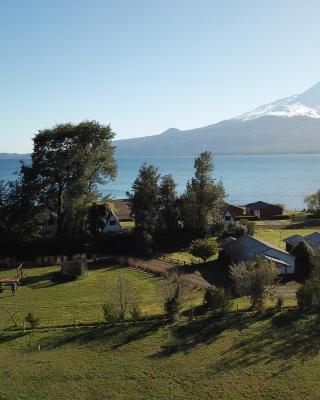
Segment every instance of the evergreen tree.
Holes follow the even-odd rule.
[[[145,163],[140,169],[137,177],[132,186],[132,194],[128,193],[131,201],[131,213],[135,220],[135,232],[138,243],[143,253],[147,255],[152,253],[153,237],[158,227],[159,215],[159,182],[160,176],[157,168],[152,165],[148,165]]]
[[[176,191],[176,183],[171,175],[166,175],[162,177],[159,190],[159,205],[160,209],[159,216],[159,226],[161,230],[168,231],[172,231],[176,230],[179,226],[179,218],[178,197]]]
[[[184,228],[198,231],[203,235],[207,235],[210,231],[213,225],[221,220],[221,209],[223,205],[225,196],[225,191],[221,181],[217,182],[216,183],[212,175],[214,168],[212,154],[206,150],[195,159],[194,168],[195,166],[195,175],[190,182],[187,183],[185,194],[183,196],[183,216]]]

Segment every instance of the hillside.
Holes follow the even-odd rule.
[[[217,154],[247,154],[316,153],[320,153],[320,82],[300,95],[296,95],[261,106],[254,110],[235,118],[204,127],[182,131],[172,128],[159,135],[148,136],[139,138],[115,141],[118,156],[134,156],[147,155],[151,156],[162,155],[194,155],[204,150],[209,150]]]

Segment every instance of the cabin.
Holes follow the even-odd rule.
[[[276,205],[268,203],[262,201],[258,201],[258,202],[246,204],[245,206],[246,210],[246,214],[249,216],[253,216],[260,219],[261,218],[268,218],[276,216],[283,215],[283,207],[279,205]]]
[[[127,221],[131,221],[134,219],[131,215],[131,209],[130,200],[128,199],[117,199],[113,200],[109,200],[108,203],[113,212],[117,217],[118,221],[122,222]]]
[[[236,218],[237,216],[241,216],[244,215],[244,208],[232,204],[226,203],[225,202],[222,208],[222,212],[224,224],[225,229],[227,229],[235,224]]]
[[[288,237],[282,240],[286,243],[286,251],[291,252],[294,247],[302,240],[306,242],[311,248],[317,251],[320,251],[320,233],[318,232],[314,232],[310,234],[305,236],[299,235],[293,235]]]
[[[124,231],[124,229],[120,222],[115,214],[111,211],[110,215],[109,216],[103,229],[102,228],[102,233],[108,234],[109,233],[119,233]]]
[[[247,261],[252,261],[258,257],[262,257],[266,259],[274,262],[278,270],[279,274],[283,275],[294,274],[295,270],[295,257],[287,252],[267,242],[260,240],[248,235],[237,239],[231,237],[226,239],[223,244],[223,248],[226,255],[230,257],[232,261],[236,262]]]

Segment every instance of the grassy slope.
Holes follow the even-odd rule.
[[[126,276],[137,293],[140,301],[143,314],[149,316],[163,312],[163,304],[162,289],[165,284],[164,280],[136,269],[108,266],[94,270],[90,270],[88,276],[71,282],[62,282],[59,278],[59,267],[25,268],[24,272],[27,278],[26,283],[18,288],[17,296],[12,296],[8,285],[0,296],[0,314],[5,327],[11,326],[13,322],[8,315],[7,311],[16,312],[15,317],[19,325],[22,326],[22,322],[28,311],[34,312],[36,316],[41,318],[41,325],[50,326],[66,324],[72,324],[74,320],[78,323],[95,323],[102,318],[102,304],[108,297],[113,295],[116,277],[120,273]],[[188,306],[199,302],[202,294],[196,291],[192,291]],[[0,271],[0,275],[5,277],[14,276],[14,270]]]
[[[211,320],[182,321],[172,328],[158,323],[143,323],[139,325],[61,330],[54,332],[26,333],[23,337],[11,332],[2,337],[0,364],[1,400],[30,399],[133,399],[257,399],[318,399],[320,390],[319,320],[311,317],[298,320],[279,315],[272,319],[268,318],[256,322],[244,319],[241,330],[231,328],[224,330],[218,323]]]

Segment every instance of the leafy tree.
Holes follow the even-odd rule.
[[[223,288],[216,288],[212,286],[208,288],[207,288],[204,295],[204,304],[212,311],[214,315],[223,315],[230,310],[232,304],[229,296],[228,296]]]
[[[107,204],[103,204],[93,203],[89,209],[88,212],[88,224],[89,230],[92,236],[94,236],[101,232],[102,232],[103,229],[110,214],[110,209]]]
[[[31,166],[24,165],[21,170],[25,182],[36,190],[38,194],[37,203],[44,206],[48,211],[57,214],[57,235],[61,236],[67,228],[64,223],[67,215],[74,208],[85,207],[97,199],[98,193],[97,188],[99,184],[103,184],[109,179],[113,179],[116,174],[116,167],[114,159],[114,148],[112,141],[114,134],[109,126],[100,125],[97,121],[84,121],[77,125],[69,123],[57,125],[52,128],[40,131],[34,138],[34,147]]]
[[[11,182],[0,182],[0,235],[3,240],[11,241],[28,240],[39,236],[43,225],[44,214],[42,208],[35,202],[36,196],[31,185],[26,185],[20,174],[18,180]]]
[[[308,278],[310,274],[314,257],[314,252],[310,245],[303,240],[302,240],[295,246],[294,246],[291,252],[296,258],[295,267],[295,274],[298,280],[302,281]]]
[[[216,183],[212,175],[214,169],[212,153],[205,151],[198,156],[195,160],[194,166],[195,168],[195,175],[187,185],[186,190],[183,196],[183,220],[185,228],[197,231],[204,235],[209,233],[213,225],[221,219],[221,209],[223,205],[225,196],[225,191],[222,182],[220,181]]]
[[[263,258],[257,258],[256,260],[239,263],[230,267],[230,275],[236,291],[241,296],[250,296],[251,302],[253,308],[258,308],[262,307],[268,287],[274,285],[277,279],[278,273],[277,269],[273,263]]]
[[[162,293],[164,298],[164,309],[167,317],[170,322],[174,322],[179,315],[184,305],[187,301],[189,297],[190,291],[188,287],[183,283],[178,275],[173,273],[167,275],[165,285],[162,289]]]
[[[148,255],[152,252],[153,237],[158,227],[159,215],[159,182],[160,176],[157,168],[152,165],[143,164],[139,171],[138,175],[132,186],[132,194],[128,193],[131,201],[131,213],[135,220],[135,231],[139,246],[144,253]]]
[[[216,240],[212,238],[208,238],[210,239],[197,239],[192,241],[189,247],[189,251],[193,256],[198,257],[202,259],[204,263],[210,258],[218,253],[219,249]]]
[[[178,197],[176,191],[176,183],[171,175],[164,175],[161,179],[159,190],[159,226],[165,231],[172,231],[176,230],[179,226],[179,218]]]
[[[318,190],[318,191],[309,195],[305,197],[304,202],[307,204],[308,210],[318,214],[320,213],[320,190]]]

